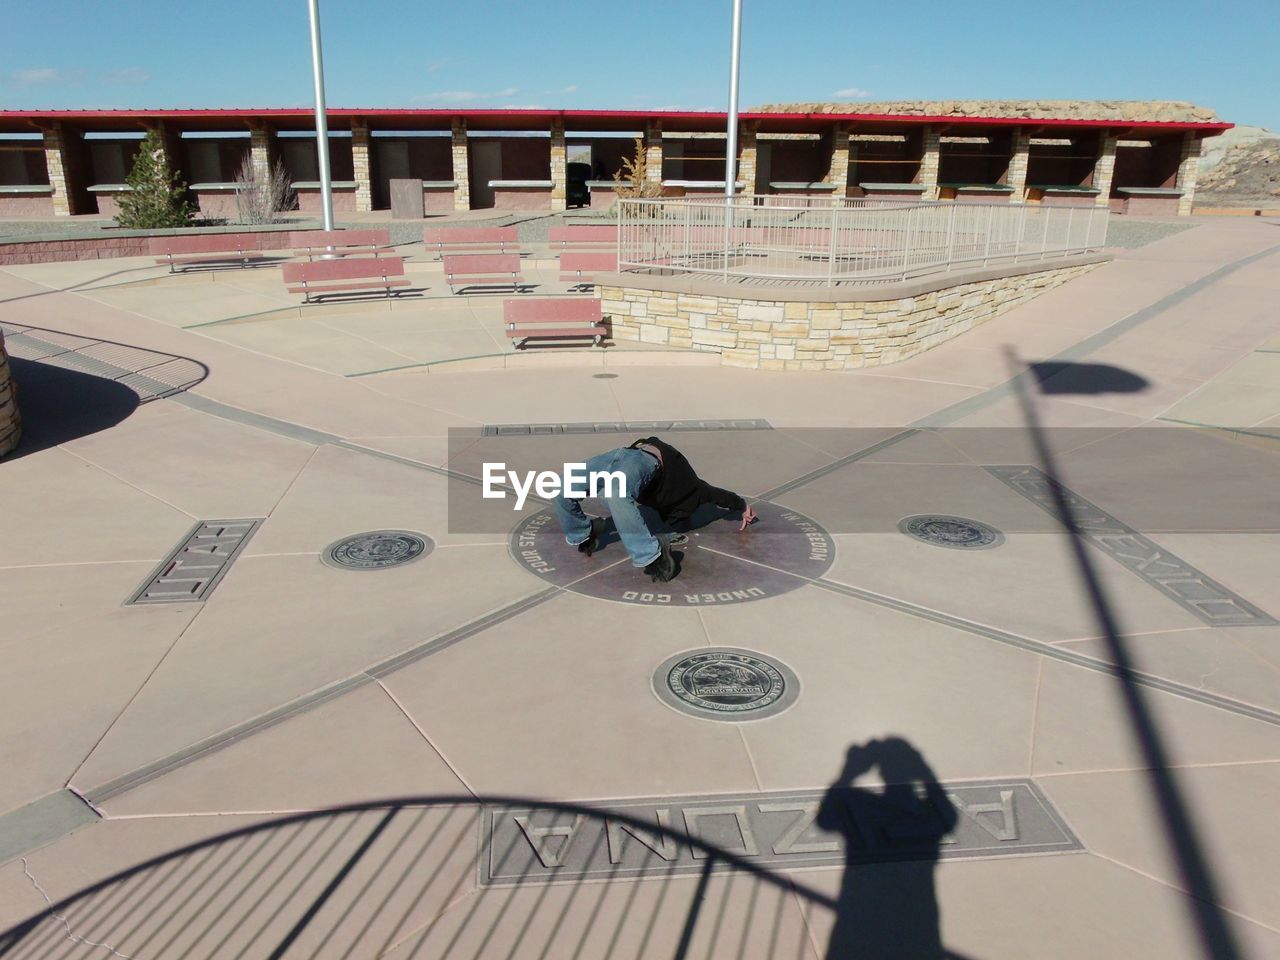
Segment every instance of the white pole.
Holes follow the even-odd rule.
[[[323,230],[330,231],[334,229],[332,191],[330,169],[328,136],[318,4],[318,0],[308,0],[315,100],[315,118],[317,142],[317,156],[321,188]]]
[[[725,175],[725,270],[727,274],[731,243],[731,235],[734,228],[733,206],[735,193],[738,138],[740,45],[742,0],[733,0],[729,102],[727,122],[727,137]]]
[[[733,0],[729,103],[727,127],[726,177],[725,188],[726,200],[730,206],[735,193],[738,135],[740,51],[742,0]]]

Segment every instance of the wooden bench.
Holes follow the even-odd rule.
[[[410,282],[405,273],[403,258],[395,257],[322,260],[288,263],[282,266],[283,278],[289,293],[302,293],[307,303],[329,294],[381,290],[390,298],[393,288],[408,286]]]
[[[392,249],[389,230],[381,229],[337,230],[331,231],[317,230],[293,232],[289,233],[289,247],[298,255],[304,254],[312,261],[318,256],[339,257],[365,255],[378,256]]]
[[[616,272],[618,268],[618,258],[616,252],[568,252],[560,255],[560,281],[572,283],[576,288],[581,288],[594,286],[594,274],[602,272]]]
[[[595,298],[531,298],[504,301],[504,319],[508,337],[515,341],[515,349],[523,349],[529,340],[537,338],[592,338],[597,346],[601,346],[608,331],[602,320],[601,301]]]
[[[586,252],[599,251],[609,247],[616,247],[618,240],[618,226],[614,224],[569,224],[560,226],[554,226],[549,229],[548,242],[553,251],[577,250]]]
[[[426,227],[422,239],[427,250],[438,252],[442,257],[447,252],[495,252],[499,253],[518,252],[517,231],[515,227],[460,227],[456,228]]]
[[[252,262],[267,260],[260,249],[260,235],[251,233],[233,234],[207,234],[154,237],[149,240],[149,251],[155,258],[156,264],[167,264],[171,272],[175,272],[175,267],[181,265],[213,264],[239,262],[242,267]]]
[[[452,292],[475,286],[510,286],[514,292],[522,292],[523,278],[521,270],[521,259],[518,253],[500,254],[456,254],[443,256],[443,263],[446,281]]]

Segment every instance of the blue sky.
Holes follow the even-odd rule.
[[[1275,0],[1074,0],[1047,14],[1043,3],[962,4],[953,0],[916,0],[912,5],[831,0],[786,3],[744,0],[742,105],[779,101],[968,98],[1181,99],[1212,107],[1226,120],[1280,129],[1280,4]],[[417,0],[321,0],[330,106],[726,108],[730,0],[649,0],[644,4],[498,0],[440,3]],[[311,102],[306,0],[232,0],[178,5],[169,0],[44,0],[6,18],[5,56],[0,60],[0,108],[306,106]]]

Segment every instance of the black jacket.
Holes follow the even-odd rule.
[[[655,510],[666,523],[674,525],[686,520],[704,503],[711,503],[726,510],[740,512],[746,508],[745,500],[734,492],[712,486],[699,478],[686,458],[675,448],[655,437],[647,437],[634,442],[630,447],[637,448],[641,443],[653,446],[662,452],[662,466],[637,498],[637,502]]]

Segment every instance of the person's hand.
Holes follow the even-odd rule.
[[[740,527],[740,532],[746,530],[750,525],[758,520],[757,516],[750,506],[747,506],[743,512]]]

